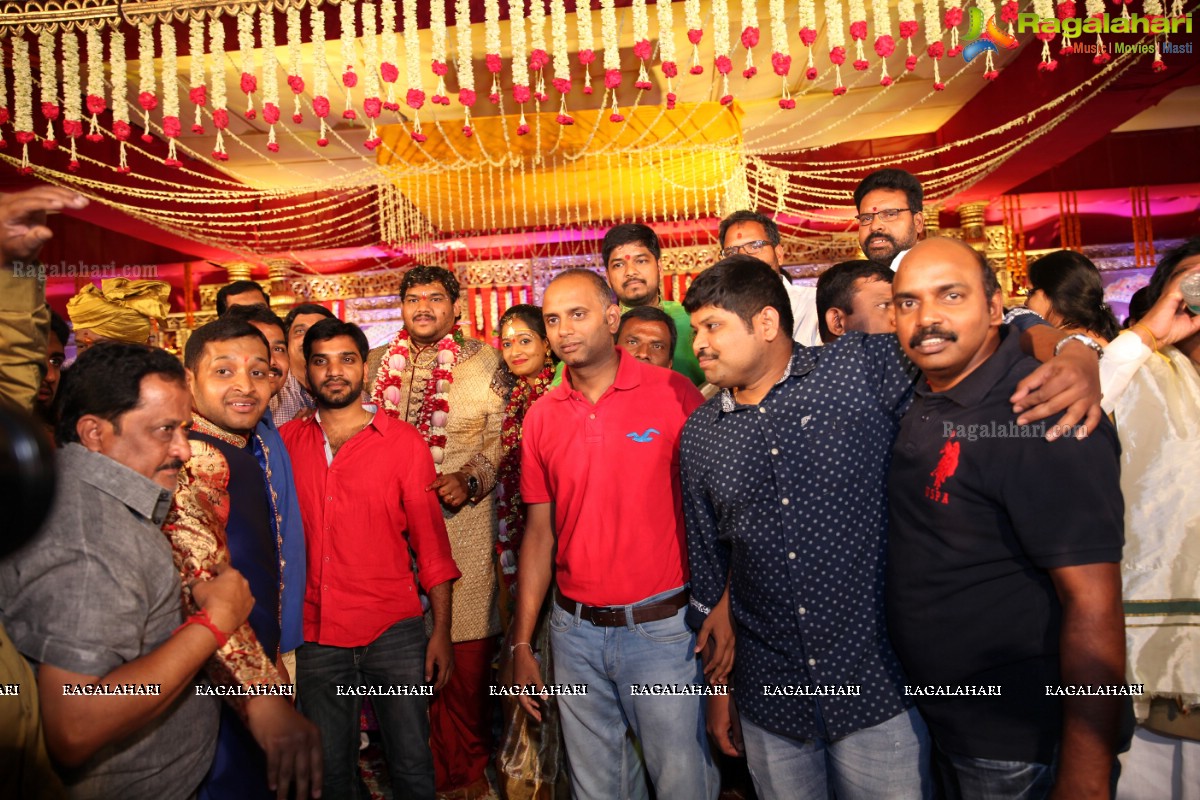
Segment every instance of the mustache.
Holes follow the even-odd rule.
[[[622,286],[628,286],[634,283],[640,283],[644,284],[647,282],[645,280],[639,277],[631,277],[622,282]]]
[[[897,245],[896,239],[888,234],[884,233],[874,233],[867,238],[866,243],[868,246],[873,242],[877,240],[886,241],[895,246]]]
[[[957,336],[954,332],[947,331],[937,326],[931,326],[922,328],[915,332],[909,341],[909,346],[913,348],[918,347],[923,340],[927,338],[941,338],[947,341],[953,342],[957,341]]]
[[[158,471],[165,471],[182,469],[185,463],[184,461],[177,459],[172,459],[172,460],[157,467]]]

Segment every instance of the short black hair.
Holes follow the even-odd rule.
[[[460,295],[460,285],[456,276],[449,270],[439,266],[421,265],[415,265],[404,274],[401,280],[399,292],[402,301],[408,290],[414,286],[438,283],[442,285],[448,294],[451,303],[457,302]]]
[[[754,222],[761,225],[768,240],[772,246],[779,246],[781,242],[781,236],[778,226],[774,220],[764,214],[749,210],[740,210],[734,212],[720,222],[718,233],[718,243],[721,248],[725,248],[725,241],[729,228],[740,223]]]
[[[195,370],[206,346],[210,343],[222,342],[243,338],[255,338],[263,343],[269,358],[270,344],[260,331],[248,322],[230,317],[221,317],[198,328],[190,335],[186,343],[184,353],[184,364],[187,369]]]
[[[1104,288],[1099,271],[1091,260],[1079,253],[1064,249],[1047,254],[1032,262],[1028,269],[1030,292],[1041,290],[1055,312],[1063,318],[1064,327],[1077,328],[1097,333],[1110,341],[1120,333],[1119,323],[1104,299]]]
[[[109,421],[119,428],[119,417],[138,406],[140,401],[141,383],[147,375],[158,375],[165,379],[186,386],[186,377],[183,365],[173,356],[164,350],[143,345],[118,342],[103,342],[82,352],[70,367],[65,369],[55,398],[57,423],[55,437],[59,446],[79,441],[77,426],[79,419],[87,415],[94,415]]]
[[[735,254],[721,260],[700,274],[689,287],[683,301],[684,310],[691,314],[706,306],[713,306],[736,314],[750,331],[753,318],[769,305],[779,313],[781,327],[791,339],[794,323],[790,302],[785,287],[778,274],[770,266],[756,258],[742,254]]]
[[[222,318],[242,320],[251,323],[258,323],[276,326],[280,329],[286,340],[288,331],[283,320],[266,306],[260,305],[236,305],[228,308]]]
[[[552,279],[547,287],[564,278],[571,277],[581,277],[591,282],[595,289],[603,307],[617,304],[616,296],[606,279],[590,269],[582,268],[571,268],[561,272]]]
[[[50,330],[59,340],[61,344],[66,345],[69,339],[71,332],[67,322],[56,312],[52,310],[50,312]]]
[[[288,313],[284,319],[285,335],[290,338],[290,332],[296,318],[301,315],[306,315],[319,314],[328,318],[334,318],[335,316],[328,308],[314,303],[302,303],[293,307]]]
[[[269,305],[269,296],[260,284],[251,280],[239,280],[225,285],[218,291],[216,299],[216,309],[218,317],[224,315],[228,307],[228,297],[250,291],[258,291],[264,298],[264,305]]]
[[[1123,328],[1128,328],[1137,322],[1150,310],[1151,306],[1148,302],[1149,292],[1149,286],[1138,289],[1131,297],[1128,306],[1128,315],[1123,324]]]
[[[1200,254],[1200,235],[1189,239],[1165,253],[1156,268],[1147,287],[1147,310],[1155,305],[1165,289],[1178,265],[1186,259]]]
[[[903,191],[906,195],[908,207],[914,214],[923,211],[923,189],[919,180],[913,175],[905,170],[896,168],[885,168],[871,173],[862,180],[854,191],[854,201],[856,210],[861,213],[861,204],[864,197],[871,192],[879,189]]]
[[[657,261],[661,256],[661,249],[658,237],[653,229],[643,224],[635,223],[625,223],[614,226],[607,231],[602,241],[602,254],[603,266],[607,270],[612,251],[622,246],[632,244],[639,244],[645,247]]]
[[[501,315],[498,326],[501,333],[506,322],[513,319],[518,319],[522,321],[542,339],[546,339],[547,335],[541,307],[530,304],[518,304],[510,307]]]
[[[320,321],[307,330],[303,343],[303,353],[306,364],[311,356],[312,349],[315,343],[325,341],[342,336],[348,336],[354,341],[361,358],[365,363],[369,350],[369,344],[366,336],[360,327],[353,323],[334,318]]]
[[[828,327],[825,319],[826,313],[830,308],[837,308],[846,313],[852,312],[856,281],[862,278],[878,280],[891,284],[894,276],[890,268],[867,260],[852,260],[837,264],[825,270],[818,278],[816,289],[816,303],[819,331],[823,343],[830,343],[836,338]]]
[[[640,320],[665,324],[669,332],[670,352],[674,354],[678,341],[678,333],[673,319],[662,309],[652,306],[636,306],[622,314],[616,337],[619,344],[621,332],[627,322],[631,320]]]

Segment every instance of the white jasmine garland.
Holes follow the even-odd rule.
[[[328,65],[326,55],[326,33],[324,12],[320,5],[314,4],[310,9],[310,22],[312,30],[313,56],[313,89],[314,97],[328,97]]]
[[[446,0],[429,0],[430,20],[431,54],[432,60],[442,63],[446,63],[447,45]]]
[[[113,28],[109,35],[109,56],[112,91],[112,116],[115,128],[116,123],[128,123],[128,107],[125,101],[128,70],[125,47],[125,36],[119,29]],[[18,40],[14,37],[14,47]]]
[[[569,48],[565,0],[551,0],[551,32],[554,78],[557,86],[569,86],[570,79]]]
[[[523,12],[523,3],[518,0],[515,11],[510,5],[509,23],[511,54],[512,61],[511,68],[514,87],[528,87],[529,79],[525,23],[525,16]]]
[[[212,16],[209,27],[209,56],[210,78],[209,93],[213,109],[226,109],[227,101],[224,79],[225,72],[224,67],[224,28],[219,14]],[[114,40],[112,44],[114,55],[116,45]],[[114,107],[123,104],[114,102]]]
[[[300,123],[303,119],[300,98],[304,84],[302,75],[303,69],[301,14],[299,7],[289,7],[286,13],[288,58],[287,77],[289,87],[292,91],[294,104],[293,109],[293,122]],[[314,43],[314,47],[321,46]]]
[[[247,101],[246,117],[253,120],[257,115],[253,105],[253,92],[257,87],[257,79],[254,73],[254,15],[252,9],[241,9],[237,15],[237,25],[241,72],[240,87],[246,95]]]
[[[13,36],[12,41],[14,84],[14,128],[17,140],[22,145],[21,174],[28,174],[33,171],[28,159],[28,143],[34,139],[32,104],[34,92],[32,83],[31,64],[28,44],[23,36]]]
[[[162,53],[162,112],[164,116],[178,118],[180,109],[179,98],[177,51],[177,45],[173,25],[169,22],[160,22],[160,34]]]
[[[63,103],[65,120],[78,125],[82,119],[82,103],[79,43],[76,32],[72,29],[63,29],[61,33],[61,43],[63,70]]]
[[[469,0],[456,0],[456,50],[458,83],[461,90],[469,90],[473,92],[475,88],[473,64],[473,42]]]
[[[601,0],[601,26],[602,42],[604,50],[603,65],[606,71],[620,69],[620,58],[618,33],[614,0]]]
[[[656,18],[658,30],[658,40],[660,61],[674,63],[676,59],[676,52],[673,26],[674,22],[673,7],[671,0],[656,0]],[[782,0],[771,0],[779,2],[782,6]]]

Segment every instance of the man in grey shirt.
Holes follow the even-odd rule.
[[[87,350],[63,376],[56,436],[59,444],[59,489],[52,512],[38,538],[0,565],[0,613],[16,647],[36,665],[46,740],[70,795],[77,798],[187,798],[194,794],[212,760],[217,730],[218,700],[197,694],[198,673],[223,640],[247,618],[253,603],[246,580],[232,568],[190,589],[202,612],[184,620],[179,576],[160,526],[170,506],[177,472],[189,454],[186,427],[192,415],[183,367],[168,353],[142,346],[113,343]]]

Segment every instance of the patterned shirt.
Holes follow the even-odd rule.
[[[896,336],[852,332],[819,349],[796,344],[786,373],[758,405],[739,405],[725,389],[692,414],[682,433],[681,466],[693,595],[688,620],[697,627],[721,596],[732,569],[731,600],[738,636],[733,685],[740,712],[760,727],[795,738],[837,738],[883,722],[912,705],[903,694],[904,676],[884,629],[883,584],[888,516],[886,486],[891,448],[901,417],[911,401],[916,369],[901,351]]]
[[[272,414],[274,425],[280,426],[293,420],[302,410],[315,409],[316,405],[314,397],[299,381],[293,372],[289,374],[279,392],[269,400],[269,408]]]

